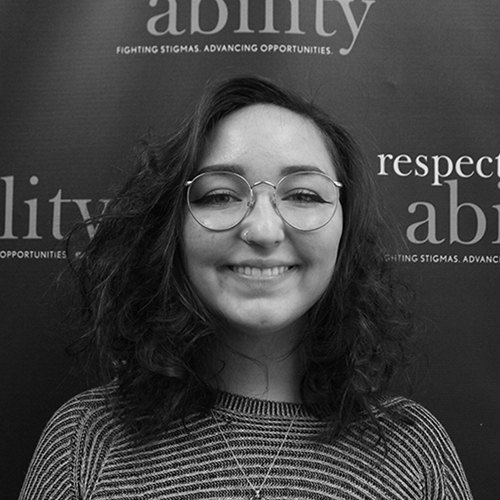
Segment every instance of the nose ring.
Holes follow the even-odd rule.
[[[242,235],[244,241],[248,244],[250,244],[250,241],[248,239],[249,230],[245,230]]]

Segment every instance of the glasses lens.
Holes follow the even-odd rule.
[[[300,172],[283,177],[277,187],[276,198],[276,204],[281,215],[292,227],[302,230],[313,230],[322,227],[330,221],[334,214],[338,204],[338,189],[331,178],[320,173]]]
[[[202,226],[214,230],[223,230],[231,228],[240,222],[245,215],[251,198],[250,187],[244,179],[236,174],[222,172],[202,174],[194,179],[188,189],[188,205],[193,216]]]

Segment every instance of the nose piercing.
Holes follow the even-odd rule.
[[[242,235],[244,241],[248,244],[250,244],[250,241],[248,239],[249,230],[245,230]]]

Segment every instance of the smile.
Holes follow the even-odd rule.
[[[291,269],[294,266],[279,266],[264,268],[245,266],[229,266],[232,271],[240,275],[255,277],[260,278],[274,277],[282,275],[287,271]]]

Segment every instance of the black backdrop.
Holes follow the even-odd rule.
[[[444,423],[456,444],[477,500],[500,498],[500,344],[498,340],[500,256],[500,66],[497,58],[500,47],[500,4],[495,0],[251,0],[144,0],[129,2],[116,0],[54,1],[4,0],[0,4],[0,209],[1,405],[0,409],[2,498],[15,498],[42,428],[57,406],[92,382],[83,379],[63,351],[70,339],[52,289],[55,278],[65,263],[57,245],[61,236],[77,221],[101,210],[112,186],[123,178],[131,148],[149,128],[159,132],[173,127],[210,78],[249,72],[272,77],[315,99],[352,130],[365,146],[373,172],[406,237],[407,248],[387,257],[398,260],[420,289],[429,322],[425,340],[431,365],[425,382],[414,395]]]

